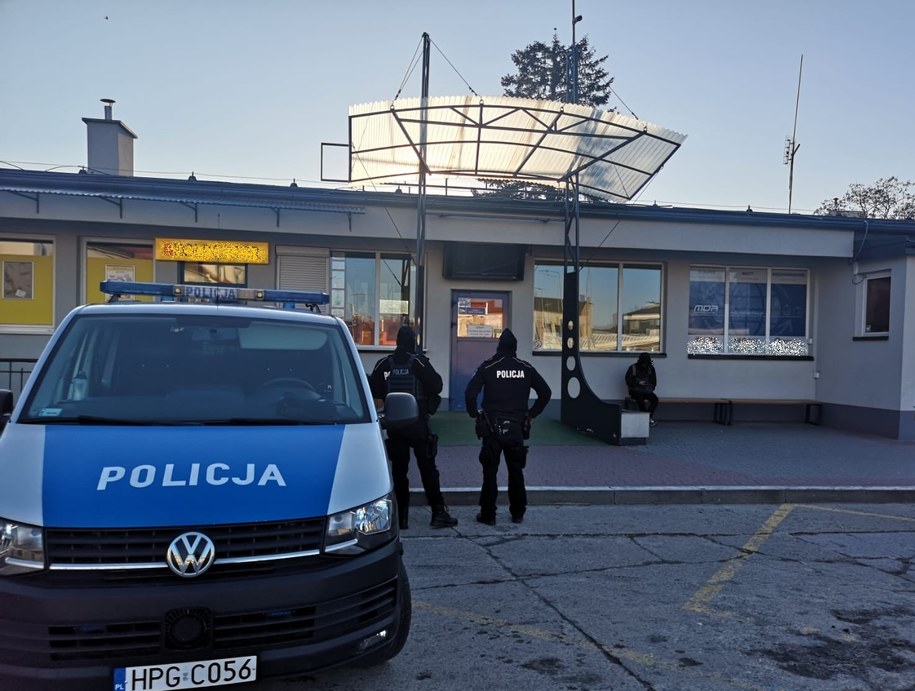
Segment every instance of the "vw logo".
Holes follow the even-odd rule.
[[[196,532],[186,532],[174,539],[168,547],[166,558],[169,568],[176,574],[182,577],[191,578],[198,576],[207,571],[214,561],[215,547],[211,539],[202,533]]]

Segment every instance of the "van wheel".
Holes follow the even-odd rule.
[[[364,657],[359,663],[361,667],[370,667],[382,664],[396,657],[401,651],[405,645],[410,632],[412,617],[412,606],[411,591],[407,571],[402,563],[399,568],[398,579],[398,597],[399,615],[397,621],[397,629],[392,641],[381,648]]]

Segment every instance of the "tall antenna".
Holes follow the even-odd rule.
[[[792,210],[793,178],[794,164],[795,155],[800,146],[796,141],[796,134],[802,73],[803,65],[803,53],[800,58],[800,63],[797,92],[793,131],[791,137],[786,139],[784,158],[783,162],[789,166],[788,203],[788,213],[790,214]]]

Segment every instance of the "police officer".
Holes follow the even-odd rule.
[[[531,364],[517,358],[517,339],[508,328],[501,333],[495,356],[483,362],[478,368],[468,384],[465,393],[466,408],[471,417],[476,419],[477,436],[483,440],[479,458],[483,471],[483,482],[479,499],[480,509],[475,520],[488,525],[496,525],[497,475],[501,453],[504,452],[508,475],[509,507],[513,523],[522,523],[527,502],[523,470],[526,464],[527,448],[523,442],[529,437],[530,422],[542,412],[551,399],[551,388]],[[529,408],[529,396],[531,388],[538,394],[535,403]],[[477,408],[477,399],[481,389],[483,393],[482,410]]]
[[[429,426],[429,417],[437,410],[443,385],[442,379],[425,356],[416,352],[416,333],[410,326],[402,326],[398,331],[395,352],[378,361],[369,379],[373,397],[380,403],[389,392],[405,392],[414,395],[419,406],[420,416],[418,421],[404,428],[387,431],[386,448],[391,465],[401,529],[407,529],[410,498],[409,489],[408,470],[411,448],[415,455],[426,497],[432,512],[430,525],[434,528],[454,527],[459,522],[447,512],[441,491],[439,475],[435,461],[437,450],[437,435],[433,435]]]

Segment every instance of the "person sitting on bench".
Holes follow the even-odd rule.
[[[654,391],[657,385],[657,375],[649,353],[642,353],[636,362],[627,369],[625,379],[630,397],[634,399],[639,410],[644,412],[648,412],[650,416],[649,424],[653,427],[656,423],[654,416],[659,400]]]

